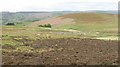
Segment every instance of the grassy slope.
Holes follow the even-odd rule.
[[[37,27],[37,25],[45,24],[47,23],[52,24],[52,29],[60,29],[75,30],[80,31],[84,33],[88,36],[97,36],[101,37],[102,36],[108,36],[106,37],[111,36],[117,36],[118,25],[117,16],[116,14],[112,14],[98,13],[75,13],[71,14],[68,14],[64,15],[54,18],[49,19],[42,21],[35,22],[30,25]]]
[[[73,13],[75,14],[70,14],[62,16],[60,16],[64,19],[69,18],[74,19],[75,24],[74,22],[74,24],[65,25],[57,27],[59,29],[69,29],[78,30],[84,32],[87,36],[98,37],[96,38],[101,39],[101,37],[104,38],[108,38],[112,39],[117,38],[118,32],[118,26],[117,15],[113,14],[96,13],[75,13],[77,14]]]
[[[69,18],[74,19],[75,24],[74,22],[74,24],[64,25],[57,28],[75,29],[78,30],[83,30],[81,29],[85,30],[94,29],[92,30],[96,29],[100,29],[113,28],[117,28],[117,24],[118,26],[117,21],[117,15],[112,14],[108,14],[96,13],[78,13],[74,14],[70,14],[62,16],[60,16],[64,19]]]
[[[83,31],[83,30],[86,31],[91,30],[89,29],[93,30],[97,30],[97,31],[105,29],[116,29],[118,24],[117,21],[118,23],[117,19],[117,15],[113,14],[96,13],[72,13],[74,14],[69,14],[60,16],[55,18],[47,19],[43,21],[38,21],[31,24],[30,25],[30,26],[34,26],[37,27],[38,25],[45,24],[52,24],[52,27],[56,29],[56,28],[61,29],[71,29]]]

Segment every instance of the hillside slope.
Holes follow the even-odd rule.
[[[1,15],[2,13],[2,22],[3,20],[2,24],[5,25],[7,23],[14,23],[18,24],[21,23],[25,24],[27,22],[32,22],[42,20],[49,18],[63,15],[73,13],[78,13],[74,11],[60,11],[48,12],[42,11],[44,12],[36,12],[32,11],[34,12],[30,11],[32,12],[0,12]],[[0,20],[1,20],[1,19],[0,18]]]
[[[96,24],[94,23],[99,24],[101,24],[105,23],[106,24],[117,23],[117,15],[115,14],[111,14],[97,13],[74,13],[70,14],[64,15],[58,17],[52,18],[46,20],[33,22],[31,25],[32,26],[36,26],[44,24],[50,24],[54,27],[61,27],[62,26],[67,27],[63,25],[69,25],[67,26],[72,25],[76,26],[74,25],[84,24]]]
[[[77,22],[90,22],[88,23],[95,22],[103,22],[110,21],[108,22],[115,21],[116,21],[117,17],[117,15],[113,14],[97,13],[73,13],[75,14],[70,14],[61,16],[61,17],[66,18],[71,18],[75,20]]]

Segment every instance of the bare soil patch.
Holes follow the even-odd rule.
[[[68,39],[53,39],[37,40],[32,43],[33,44],[26,45],[36,49],[34,50],[41,49],[47,49],[45,50],[50,49],[50,48],[54,50],[50,50],[43,52],[37,52],[33,50],[33,52],[15,52],[13,51],[9,52],[3,51],[2,53],[3,61],[3,65],[116,65],[118,62],[118,41],[108,41],[93,39],[82,39],[70,38]],[[7,46],[3,47],[5,47],[2,49],[10,50],[8,49],[7,48]],[[10,47],[12,46],[8,46],[9,47],[8,48],[13,49],[13,50],[15,49]]]
[[[34,22],[28,26],[37,26],[47,24],[51,24],[53,28],[55,25],[55,27],[68,24],[71,24],[76,23],[72,21],[74,20],[69,18],[63,19],[60,17],[55,18],[57,17],[53,18],[51,18],[39,21]]]

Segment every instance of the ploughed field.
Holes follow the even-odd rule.
[[[2,64],[5,65],[116,65],[118,62],[118,42],[115,40],[110,40],[104,41],[106,40],[101,40],[85,38],[61,38],[57,39],[45,39],[41,40],[41,39],[36,40],[22,39],[16,41],[21,42],[22,42],[25,44],[17,46],[9,45],[3,45],[2,48]]]

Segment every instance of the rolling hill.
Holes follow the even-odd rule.
[[[63,28],[72,29],[76,29],[77,28],[78,29],[82,27],[84,26],[80,26],[84,24],[87,26],[87,25],[91,25],[91,26],[95,24],[100,25],[102,24],[104,26],[103,24],[108,24],[105,26],[113,24],[117,24],[117,14],[112,14],[98,13],[93,13],[87,12],[89,13],[77,13],[67,14],[60,16],[52,18],[47,19],[40,21],[33,22],[33,23],[29,25],[31,26],[35,26],[47,24],[51,24],[53,28]]]
[[[42,11],[44,12],[33,12],[35,11],[31,12],[33,11],[29,12],[25,11],[27,12],[0,12],[2,15],[2,24],[5,25],[6,23],[10,23],[23,24],[21,23],[26,24],[26,22],[32,22],[46,19],[53,17],[60,16],[65,14],[76,13],[76,11],[60,11],[48,12]]]
[[[75,14],[71,14],[60,16],[64,18],[69,18],[73,19],[78,23],[84,22],[83,23],[87,22],[91,23],[92,22],[106,22],[110,21],[108,22],[115,21],[117,19],[117,15],[116,14],[112,14],[98,13],[73,13]]]
[[[101,13],[102,16],[103,15],[105,14],[102,14],[103,13],[108,14],[116,14],[119,12],[117,11],[109,11],[111,10],[105,11],[95,10],[93,11],[59,11],[45,12],[46,11],[38,12],[33,12],[35,11],[27,12],[28,11],[24,12],[0,12],[1,15],[2,13],[2,19],[1,18],[0,20],[2,20],[2,23],[4,25],[7,23],[12,23],[21,24],[25,25],[30,23],[28,22],[32,22],[46,19],[53,17],[62,16],[64,16],[65,14],[66,16],[66,18],[69,14],[72,14],[70,15],[73,17],[70,18],[75,18],[73,19],[77,18],[77,16],[72,16],[72,15],[75,15],[75,13],[78,13],[79,16],[79,13],[85,13],[83,12],[88,13],[99,13],[97,14]],[[96,20],[99,21],[99,19],[97,20],[97,19],[93,19],[95,18],[97,17],[94,17],[96,16],[88,18],[90,19],[94,18],[92,19],[95,21]],[[83,17],[87,18],[85,17],[86,15],[85,16],[81,15],[82,16],[84,16],[80,18],[83,19],[85,19]],[[100,18],[103,20],[105,19]],[[68,14],[68,15],[66,15],[66,14]],[[87,16],[89,17],[89,15]],[[70,17],[68,17],[69,19]]]
[[[52,16],[52,14],[48,12],[2,12],[2,18],[3,22],[2,23],[3,25],[7,23],[16,23],[17,24],[18,23],[31,22],[37,21],[43,19],[48,18]]]

